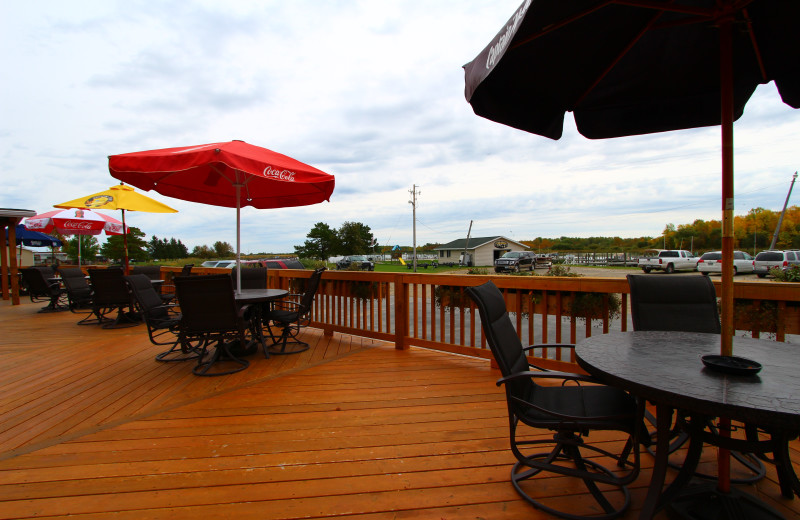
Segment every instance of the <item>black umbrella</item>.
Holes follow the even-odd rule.
[[[733,121],[742,115],[744,107],[758,85],[774,81],[784,102],[794,108],[800,108],[800,49],[796,29],[800,14],[799,0],[526,0],[492,41],[465,69],[465,96],[478,116],[553,139],[561,138],[565,112],[573,112],[578,132],[589,138],[600,139],[717,125],[722,128],[722,319],[721,354],[732,355],[733,314]],[[720,450],[720,490],[727,491],[729,487],[725,450]]]
[[[800,49],[795,28],[800,17],[800,0],[526,0],[492,41],[465,69],[466,81],[465,96],[476,114],[491,120],[553,139],[561,138],[565,112],[573,112],[578,131],[591,139],[609,138],[715,125],[722,125],[722,237],[723,260],[722,289],[722,354],[731,355],[733,327],[733,123],[758,85],[774,81],[784,102],[794,108],[800,107]]]

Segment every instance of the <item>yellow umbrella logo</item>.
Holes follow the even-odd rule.
[[[84,203],[85,207],[90,208],[100,208],[105,206],[113,202],[114,198],[110,195],[98,195],[88,198]]]

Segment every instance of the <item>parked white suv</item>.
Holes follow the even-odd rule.
[[[800,265],[800,250],[772,250],[768,251],[763,251],[757,254],[755,258],[755,272],[759,278],[765,278],[771,269],[780,269],[786,272],[790,267]]]
[[[697,270],[705,275],[712,273],[722,273],[721,251],[705,252],[699,259],[697,265]],[[741,273],[752,273],[754,270],[754,258],[745,252],[739,251],[733,251],[734,275]]]

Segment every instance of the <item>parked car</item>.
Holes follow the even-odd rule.
[[[304,269],[303,264],[297,259],[281,258],[283,259],[275,259],[263,260],[260,262],[263,267],[267,267],[269,269]]]
[[[374,263],[364,256],[346,256],[344,257],[336,263],[336,269],[349,269],[352,264],[358,265],[360,270],[374,271]]]
[[[722,273],[722,251],[705,252],[699,259],[697,265],[697,270],[705,275],[712,273]],[[740,251],[734,251],[733,254],[734,275],[741,273],[752,273],[754,270],[754,258],[747,253]]]
[[[505,271],[513,271],[518,272],[525,268],[531,271],[535,268],[535,257],[534,253],[526,251],[510,251],[505,253],[499,258],[495,260],[494,270],[498,273]]]
[[[644,273],[649,273],[654,270],[662,270],[666,273],[671,273],[681,270],[695,271],[697,268],[697,259],[692,252],[685,250],[659,250],[657,256],[651,257],[643,257],[638,260],[638,266],[642,269]]]
[[[754,265],[755,272],[759,278],[765,278],[771,269],[780,269],[786,272],[790,267],[800,265],[800,250],[771,250],[761,252],[756,255]]]
[[[535,263],[534,268],[542,268],[551,269],[553,262],[553,256],[550,254],[535,254]]]
[[[204,261],[199,267],[208,267],[227,268],[232,269],[236,264],[236,259],[232,260],[214,260]]]

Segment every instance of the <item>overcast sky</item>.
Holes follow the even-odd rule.
[[[463,65],[475,58],[517,8],[520,0],[210,1],[1,1],[3,14],[0,25],[4,70],[0,78],[0,207],[50,211],[54,204],[96,192],[118,183],[108,173],[107,155],[239,139],[291,156],[336,176],[336,187],[330,202],[301,208],[242,211],[242,253],[292,252],[317,221],[337,228],[345,221],[364,222],[382,245],[412,244],[412,210],[409,190],[417,184],[417,244],[463,239],[472,220],[472,236],[502,235],[516,240],[564,236],[659,236],[666,225],[720,218],[720,132],[718,127],[591,142],[578,134],[569,116],[564,137],[557,142],[477,118],[465,100]],[[780,211],[797,164],[800,114],[782,103],[772,83],[759,88],[735,126],[736,215],[755,207]],[[221,240],[235,244],[235,210],[175,200],[150,191],[149,195],[179,210],[177,214],[128,213],[127,222],[151,236],[179,238],[188,248]]]

